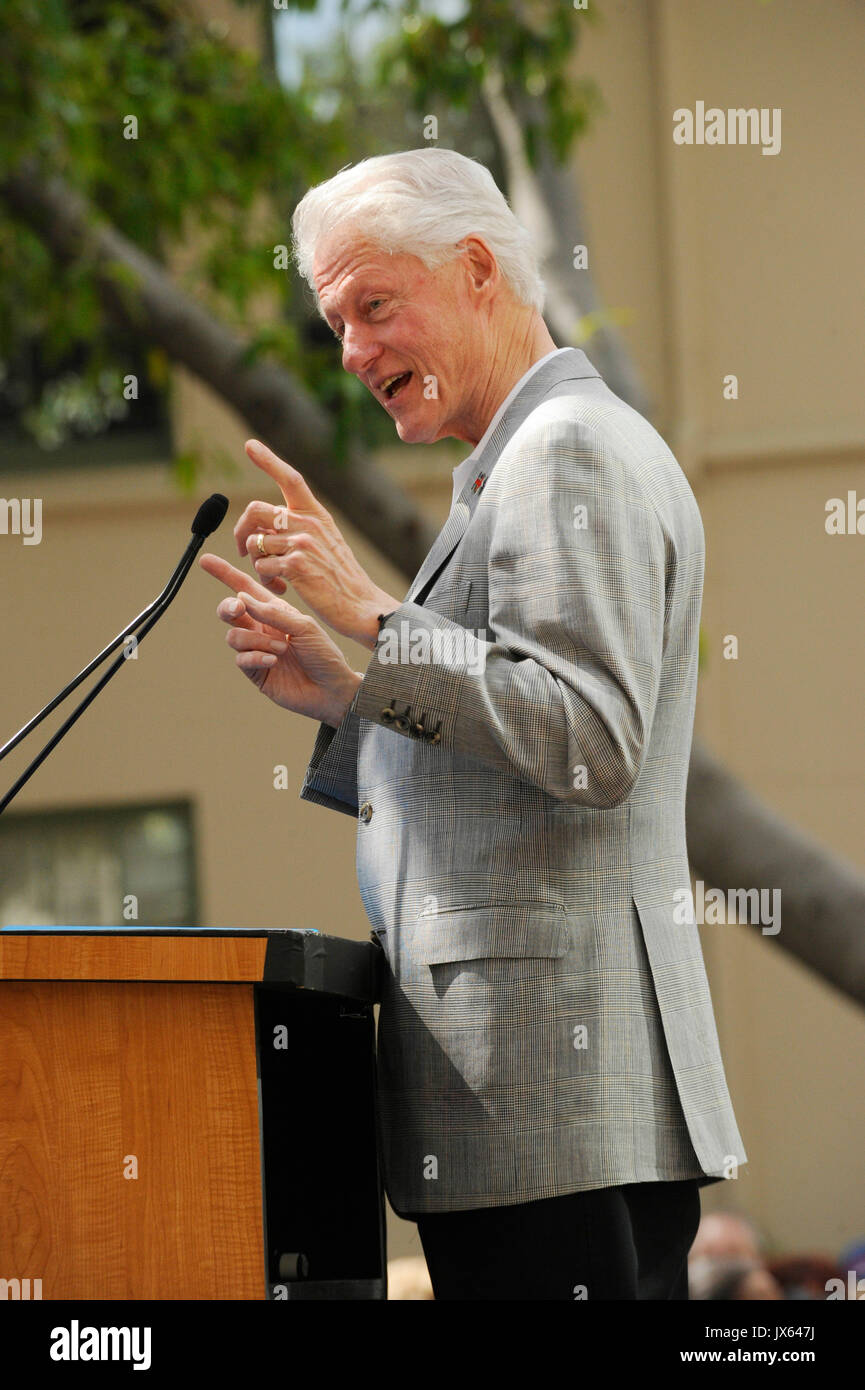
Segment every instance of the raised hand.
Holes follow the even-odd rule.
[[[349,667],[340,650],[313,617],[302,613],[221,558],[211,554],[203,554],[198,561],[203,570],[232,589],[237,597],[221,600],[216,614],[229,625],[226,641],[237,652],[236,664],[260,691],[282,707],[337,727],[363,677]]]
[[[278,484],[285,502],[280,506],[255,500],[247,506],[234,529],[239,554],[249,556],[262,583],[274,593],[284,593],[288,582],[309,608],[337,632],[373,650],[378,634],[378,614],[398,609],[400,601],[374,584],[355,558],[329,512],[319,503],[299,472],[259,442],[251,439],[245,446],[248,457]]]

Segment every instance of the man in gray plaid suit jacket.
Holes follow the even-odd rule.
[[[446,150],[420,150],[363,162],[309,193],[295,213],[295,253],[343,347],[343,364],[370,388],[411,443],[456,436],[476,446],[455,473],[453,508],[435,544],[402,600],[374,586],[296,470],[252,442],[249,455],[282,486],[285,507],[253,502],[237,525],[238,547],[255,561],[260,585],[210,556],[202,564],[241,594],[238,610],[219,605],[242,668],[278,703],[321,720],[300,796],[356,818],[358,886],[386,964],[378,1034],[380,1129],[387,1194],[395,1212],[417,1220],[438,1297],[687,1298],[685,1259],[699,1216],[698,1186],[732,1176],[746,1159],[727,1090],[696,922],[680,909],[690,884],[685,832],[685,796],[696,692],[704,545],[700,511],[679,465],[654,428],[610,391],[581,350],[555,348],[541,319],[542,292],[531,247],[485,169]],[[330,627],[372,652],[365,673],[353,672],[316,621],[275,597],[289,583]]]

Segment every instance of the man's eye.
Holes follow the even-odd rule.
[[[382,298],[377,298],[369,301],[368,306],[369,309],[374,311],[376,306],[384,303],[386,301]]]

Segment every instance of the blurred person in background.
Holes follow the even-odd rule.
[[[689,1262],[704,1257],[718,1259],[740,1259],[758,1261],[762,1254],[762,1241],[753,1223],[743,1215],[725,1211],[716,1211],[703,1215],[689,1253]]]
[[[833,1279],[846,1283],[846,1272],[834,1261],[818,1254],[791,1254],[773,1258],[767,1262],[767,1269],[780,1286],[785,1299],[793,1301],[825,1301],[827,1297],[827,1287]]]
[[[784,1294],[779,1283],[759,1260],[740,1257],[725,1257],[717,1258],[702,1256],[690,1262],[688,1267],[690,1294],[691,1300],[716,1301],[746,1301],[783,1300]]]

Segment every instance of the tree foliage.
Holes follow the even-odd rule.
[[[172,247],[195,248],[182,277],[187,286],[240,324],[256,291],[276,292],[292,271],[274,271],[274,248],[288,240],[280,209],[295,202],[309,184],[349,157],[342,117],[313,111],[315,93],[305,86],[289,93],[277,84],[257,53],[235,48],[219,26],[201,21],[182,4],[152,0],[132,6],[101,0],[6,0],[4,7],[4,62],[0,71],[0,177],[28,157],[85,195],[98,212],[148,253],[164,261]],[[75,346],[86,349],[85,377],[92,389],[120,364],[86,260],[57,264],[41,237],[19,221],[6,217],[0,225],[0,360],[11,365],[37,341],[47,364],[57,363]],[[260,348],[312,377],[323,354],[301,349],[296,319],[286,313],[262,328]]]
[[[384,441],[388,425],[356,379],[347,375],[293,268],[275,269],[276,248],[288,245],[290,212],[306,189],[359,157],[423,143],[423,115],[437,112],[440,140],[496,164],[496,147],[478,97],[478,81],[493,68],[540,98],[543,122],[525,129],[528,152],[544,137],[563,158],[599,103],[592,84],[569,81],[569,64],[584,16],[562,0],[534,0],[523,8],[497,0],[468,0],[460,17],[447,20],[411,0],[342,0],[343,33],[328,49],[307,56],[298,85],[288,89],[277,82],[263,29],[263,53],[242,49],[225,29],[182,0],[141,0],[133,6],[113,0],[4,0],[4,62],[0,71],[0,177],[27,157],[83,194],[97,211],[149,254],[165,262],[173,248],[182,248],[181,284],[250,338],[249,358],[270,357],[295,371],[337,421],[337,449],[343,451],[352,433],[370,445]],[[59,264],[36,231],[3,213],[0,204],[0,390],[14,384],[15,365],[39,351],[42,398],[17,400],[20,421],[39,441],[56,445],[78,432],[104,429],[117,414],[125,351],[109,328],[86,259]],[[382,19],[382,41],[365,57],[353,51],[352,27],[372,15]],[[146,359],[152,387],[167,390],[164,358],[151,352]],[[75,350],[81,373],[50,379]],[[311,11],[315,0],[287,0],[282,8]],[[267,293],[270,311],[251,310],[259,293]],[[265,26],[274,10],[254,3]]]

